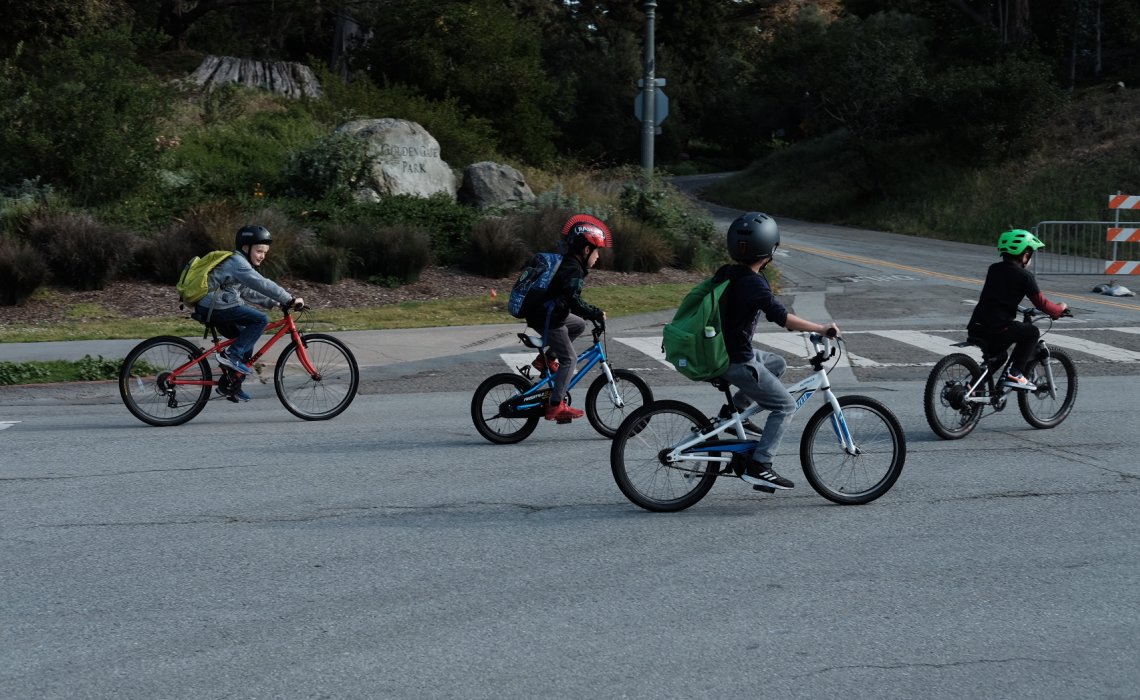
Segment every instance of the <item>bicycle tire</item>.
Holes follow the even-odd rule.
[[[809,419],[801,439],[800,451],[801,465],[809,484],[824,498],[841,505],[859,505],[869,503],[889,491],[901,474],[906,458],[905,434],[896,416],[882,402],[863,396],[846,396],[839,399],[845,423],[859,454],[853,455],[840,445],[834,430],[822,430],[824,425],[834,429],[832,405],[824,405]]]
[[[169,386],[163,384],[164,376],[206,352],[193,343],[175,336],[158,336],[143,341],[130,351],[120,369],[118,385],[121,398],[127,408],[135,417],[152,426],[164,427],[184,424],[199,414],[208,403],[212,385]],[[213,382],[212,374],[208,361],[203,357],[192,367],[187,369],[179,378],[191,381]],[[178,400],[181,394],[187,397],[185,401]]]
[[[622,421],[635,410],[654,401],[652,391],[646,382],[634,372],[623,369],[612,370],[615,387],[624,405],[620,408],[614,405],[610,398],[607,377],[603,372],[593,381],[586,394],[585,412],[589,422],[596,431],[607,438],[613,438]]]
[[[496,444],[512,444],[522,441],[534,431],[540,419],[538,414],[526,416],[508,417],[500,415],[500,406],[505,402],[530,388],[531,384],[522,376],[506,373],[500,373],[487,378],[477,388],[473,395],[471,403],[471,417],[478,432],[487,440]]]
[[[301,335],[310,362],[319,375],[315,378],[307,372],[301,362],[297,350],[297,343],[293,342],[283,351],[276,364],[274,372],[275,391],[283,406],[292,414],[302,419],[311,421],[331,419],[341,414],[353,402],[359,387],[360,373],[355,357],[346,345],[337,338],[324,334]]]
[[[620,490],[632,503],[652,512],[676,512],[695,505],[710,491],[718,475],[720,462],[666,465],[661,458],[662,453],[698,432],[710,430],[712,425],[708,418],[694,407],[678,401],[663,400],[653,402],[634,411],[620,425],[611,444],[611,471]]]
[[[966,392],[982,375],[982,370],[973,358],[960,352],[944,357],[936,363],[929,376],[924,390],[924,408],[926,419],[932,431],[942,439],[951,440],[963,438],[975,428],[982,415],[983,403],[964,403]]]
[[[1075,365],[1070,357],[1064,352],[1050,349],[1050,354],[1047,358],[1038,357],[1026,364],[1024,376],[1037,387],[1035,391],[1018,391],[1018,405],[1024,419],[1032,426],[1039,429],[1047,429],[1054,428],[1066,419],[1073,407],[1078,389],[1078,380]],[[1044,361],[1049,362],[1057,397],[1050,397],[1047,375],[1044,370]],[[1042,411],[1053,411],[1046,416]]]

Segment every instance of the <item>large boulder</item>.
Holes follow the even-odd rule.
[[[359,193],[364,199],[403,194],[426,197],[441,193],[455,199],[458,180],[449,165],[441,159],[439,142],[417,123],[400,119],[384,118],[348,122],[338,127],[334,133],[348,134],[365,142],[370,160],[370,165],[361,185],[363,190]]]
[[[293,98],[302,97],[321,98],[323,94],[318,80],[310,68],[302,64],[293,62],[267,62],[224,56],[207,56],[189,78],[193,82],[208,89],[228,84],[235,84],[264,89]]]
[[[474,205],[481,209],[502,206],[513,206],[533,202],[536,198],[520,172],[512,166],[486,161],[469,165],[464,171],[462,185],[458,193],[458,199],[462,202]]]

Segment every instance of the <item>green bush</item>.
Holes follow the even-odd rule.
[[[296,152],[310,146],[324,135],[325,129],[305,109],[282,98],[271,98],[276,111],[262,111],[240,119],[187,130],[182,133],[178,147],[170,151],[168,169],[187,181],[176,183],[201,197],[245,198],[250,200],[281,195],[289,189],[284,177],[291,157]],[[257,92],[248,98],[266,100],[264,93]]]
[[[29,241],[44,258],[55,283],[81,290],[101,290],[117,273],[121,262],[130,259],[135,241],[133,235],[104,226],[87,213],[60,213],[35,217],[30,223],[26,234]]]
[[[421,229],[410,226],[376,226],[367,222],[335,224],[326,228],[323,234],[323,241],[328,246],[342,249],[347,253],[349,270],[353,276],[386,285],[415,282],[431,259],[430,236]]]
[[[73,200],[92,204],[114,200],[128,194],[151,178],[161,155],[154,145],[161,119],[168,115],[174,98],[169,87],[153,79],[136,58],[138,48],[128,26],[112,30],[80,34],[75,38],[66,38],[42,52],[26,52],[0,64],[0,122],[8,126],[0,131],[0,181],[14,182],[37,176],[73,195]]]
[[[502,278],[520,269],[529,257],[530,253],[520,236],[517,219],[506,217],[492,217],[483,220],[476,224],[471,233],[471,254],[465,266],[483,276],[494,278]]]
[[[21,242],[5,237],[0,237],[0,306],[18,306],[23,304],[44,282],[47,277],[48,269],[41,256],[29,246]]]
[[[431,243],[430,250],[435,262],[440,265],[451,265],[461,263],[468,254],[470,247],[470,231],[481,215],[473,209],[458,203],[445,194],[437,194],[427,198],[410,195],[398,195],[386,197],[375,203],[340,203],[327,200],[329,220],[334,223],[368,225],[375,227],[415,228],[428,232]]]
[[[350,192],[365,173],[369,160],[366,142],[347,134],[335,133],[321,139],[291,155],[286,165],[283,177],[288,190],[295,195],[319,199],[333,191]]]
[[[12,385],[30,383],[47,378],[49,373],[45,367],[35,363],[0,362],[0,385]]]
[[[622,212],[653,229],[669,244],[674,264],[684,269],[706,269],[723,258],[723,248],[710,216],[673,187],[655,178],[647,183],[639,180],[632,181],[625,185],[619,197],[619,203]]]

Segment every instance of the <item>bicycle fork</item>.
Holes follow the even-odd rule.
[[[624,408],[624,402],[618,391],[616,383],[608,362],[604,357],[599,362],[601,369],[607,380],[607,390],[611,401],[616,408]]]
[[[857,456],[862,454],[851,434],[838,400],[830,390],[829,386],[823,387],[826,398],[832,409],[830,420],[833,430],[840,445],[848,455]]]

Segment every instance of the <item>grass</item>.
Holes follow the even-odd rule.
[[[0,362],[0,386],[6,385],[40,383],[85,381],[108,380],[117,378],[122,360],[107,360],[100,356],[92,359],[89,355],[78,361],[53,360],[49,361]]]
[[[323,331],[372,330],[508,323],[519,323],[505,311],[506,295],[494,299],[484,296],[425,301],[414,301],[362,309],[317,310],[299,317],[301,326]],[[147,338],[157,335],[193,336],[202,332],[202,325],[188,319],[173,319],[169,317],[133,318],[115,317],[85,303],[82,310],[68,312],[69,323],[56,326],[0,326],[0,342],[25,342]],[[583,296],[590,303],[605,309],[610,319],[642,313],[676,308],[686,293],[693,287],[689,284],[662,284],[631,287],[621,286],[587,287]]]

